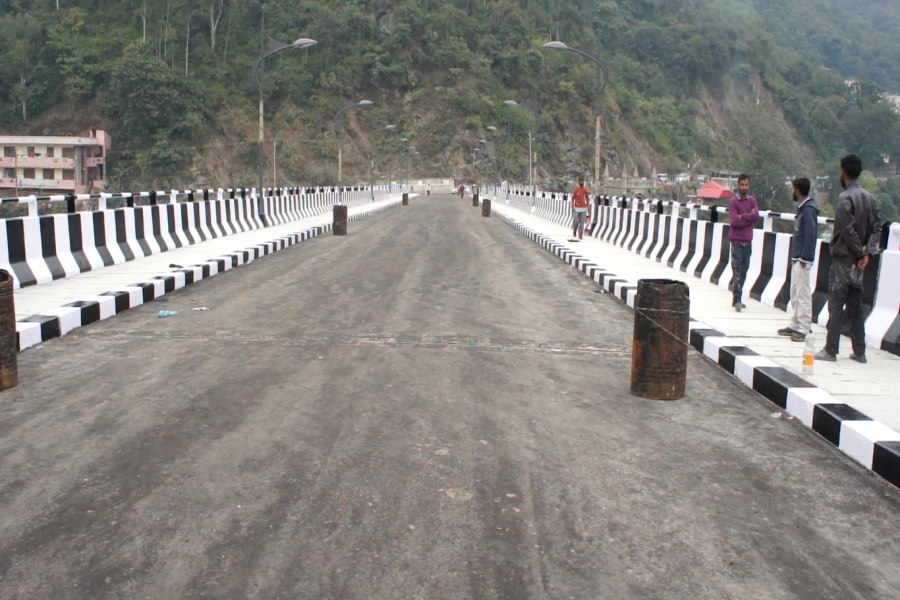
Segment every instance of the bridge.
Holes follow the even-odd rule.
[[[896,423],[890,395],[898,358],[881,339],[865,366],[843,360],[799,376],[799,347],[773,334],[787,319],[770,290],[778,286],[779,233],[761,230],[754,257],[755,298],[740,316],[729,309],[727,292],[697,265],[721,237],[722,224],[681,216],[682,206],[625,206],[603,197],[594,205],[591,237],[571,244],[563,197],[490,190],[492,218],[459,197],[406,190],[338,190],[303,188],[266,195],[187,192],[132,197],[132,206],[7,220],[7,270],[36,283],[16,288],[20,386],[1,392],[0,595],[7,597],[288,597],[297,598],[894,597],[900,588],[900,535]],[[687,396],[678,402],[652,402],[628,394],[635,281],[645,277],[682,278],[690,284],[692,317]],[[348,206],[348,236],[331,236],[332,204]],[[22,248],[11,249],[14,227],[21,227]],[[871,321],[886,300],[877,288]],[[881,267],[893,260],[889,243]]]

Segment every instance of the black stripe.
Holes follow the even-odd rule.
[[[723,333],[713,329],[692,329],[690,332],[690,345],[703,354],[705,339],[707,337],[724,337]]]
[[[52,216],[39,217],[40,232],[42,248],[42,254],[44,261],[50,269],[51,275],[54,280],[65,277],[66,274],[57,256],[57,250],[55,236],[55,218]]]
[[[149,256],[152,254],[150,247],[145,238],[144,215],[142,208],[137,207],[132,210],[135,221],[135,226],[136,238],[144,257]]]
[[[81,326],[83,326],[96,322],[100,320],[100,303],[96,301],[77,301],[63,305],[66,307],[75,307],[80,309]]]
[[[163,205],[158,205],[150,207],[150,212],[152,231],[153,236],[159,247],[162,252],[169,250],[168,246],[161,235],[161,217],[160,215]]]
[[[702,278],[702,274],[712,255],[712,250],[713,238],[715,230],[715,225],[710,222],[703,222],[705,232],[702,256],[697,266],[694,271],[693,275],[698,278]]]
[[[199,202],[196,202],[191,205],[194,215],[195,229],[199,237],[199,241],[201,242],[208,241],[202,225],[204,222],[202,216],[203,215],[202,208],[203,203]]]
[[[812,428],[836,446],[840,444],[840,437],[841,423],[848,420],[855,421],[871,421],[871,419],[857,410],[845,404],[826,404],[816,404],[813,411]]]
[[[711,283],[718,284],[721,276],[730,261],[730,253],[729,226],[722,226],[722,236],[720,242],[718,262],[711,276]]]
[[[91,216],[93,222],[94,236],[94,245],[100,256],[104,266],[109,266],[115,263],[107,246],[105,226],[107,219],[114,214],[109,211],[99,211],[93,213]]]
[[[31,323],[39,323],[41,331],[41,339],[44,341],[61,336],[61,330],[59,317],[47,315],[33,315],[20,320],[20,322]]]
[[[729,372],[734,374],[735,368],[736,357],[741,356],[758,356],[758,353],[745,346],[725,346],[719,348],[719,355],[718,364]]]
[[[829,280],[831,263],[830,244],[825,242],[820,241],[816,285],[812,292],[813,316],[814,318],[821,313],[822,309],[827,305],[829,290]]]
[[[21,219],[5,219],[1,222],[5,224],[7,240],[9,263],[19,282],[20,287],[30,286],[36,284],[36,278],[33,272],[28,265],[25,256],[25,248],[24,221]]]
[[[69,234],[70,251],[79,269],[79,272],[85,272],[90,271],[92,267],[84,252],[82,222],[82,214],[71,214],[67,215]]]
[[[675,220],[676,233],[675,231],[675,245],[674,249],[666,263],[669,268],[674,268],[674,263],[681,251],[682,245],[682,241],[685,219],[678,217]]]
[[[900,441],[884,441],[875,443],[873,451],[873,457],[872,470],[894,485],[900,488]]]
[[[900,355],[900,314],[893,322],[884,336],[881,343],[881,349],[892,353],[896,355]]]
[[[189,246],[198,243],[191,231],[190,224],[190,218],[191,210],[190,208],[191,204],[183,203],[177,207],[181,214],[181,230],[187,239]]]
[[[792,264],[789,252],[786,260],[787,262],[785,282],[783,284],[779,292],[774,301],[774,306],[783,310],[787,310],[790,300],[790,289],[792,277]]]
[[[687,254],[678,269],[682,272],[687,272],[687,268],[696,253],[697,242],[699,222],[696,220],[691,220],[689,225],[688,242],[688,247]]]
[[[657,262],[661,262],[661,259],[669,245],[671,234],[671,216],[666,215],[666,216],[661,217],[663,236],[663,243],[661,247],[654,258]]]
[[[182,248],[184,245],[180,238],[177,234],[178,230],[175,223],[176,211],[178,209],[178,205],[174,204],[164,204],[167,220],[167,231],[174,245],[174,248]]]
[[[135,256],[130,246],[127,242],[126,215],[126,211],[131,210],[132,209],[118,209],[114,211],[116,236],[116,240],[119,247],[124,256],[126,261],[130,261],[135,259]]]
[[[772,278],[775,252],[776,242],[776,234],[771,232],[763,232],[763,253],[759,275],[750,290],[750,297],[757,300],[761,300],[761,295]]]
[[[780,367],[756,367],[753,373],[752,389],[758,392],[782,408],[786,408],[786,402],[789,388],[811,388],[815,386],[787,369]]]
[[[126,291],[110,291],[98,294],[102,296],[113,296],[115,299],[115,310],[116,314],[120,313],[130,308],[130,293]]]

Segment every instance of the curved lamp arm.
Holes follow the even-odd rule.
[[[299,38],[290,44],[286,44],[270,38],[270,44],[268,48],[255,58],[252,67],[252,76],[261,93],[262,87],[257,74],[260,64],[269,56],[286,49],[291,48],[307,48],[318,44],[318,42],[309,38]]]
[[[600,69],[602,73],[602,83],[597,95],[602,94],[608,82],[608,73],[607,66],[598,58],[580,50],[573,48],[562,42],[558,41],[554,41],[541,45],[545,48],[569,51],[580,55],[595,63]]]

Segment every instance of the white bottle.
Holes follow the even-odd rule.
[[[814,336],[811,332],[806,335],[803,353],[802,372],[805,374],[811,374],[813,373],[815,358],[815,343]]]

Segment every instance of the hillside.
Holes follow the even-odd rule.
[[[72,133],[95,126],[113,133],[112,186],[255,185],[258,94],[249,69],[260,50],[260,34],[285,42],[305,35],[319,44],[303,51],[290,49],[268,59],[263,72],[268,184],[276,157],[279,184],[337,182],[336,148],[342,146],[345,181],[366,180],[372,157],[377,178],[399,178],[411,168],[418,174],[527,181],[527,131],[533,132],[538,178],[546,185],[567,185],[576,174],[592,172],[594,110],[600,100],[605,168],[611,177],[658,172],[737,170],[753,173],[754,187],[766,205],[785,206],[784,176],[835,172],[836,158],[848,151],[858,152],[868,164],[877,164],[883,155],[900,156],[900,123],[879,92],[900,82],[900,65],[896,60],[898,16],[895,2],[852,3],[847,0],[798,0],[792,4],[767,0],[567,0],[401,0],[287,1],[227,0],[93,0],[88,2],[0,0],[0,105],[0,129],[5,133]],[[609,67],[609,85],[598,100],[594,65],[573,54],[539,47],[552,38],[598,53]],[[350,110],[335,124],[334,115],[344,103],[366,98],[376,104],[370,111]],[[843,84],[846,76],[862,79],[855,89]],[[503,104],[509,98],[519,101],[520,109]]]

